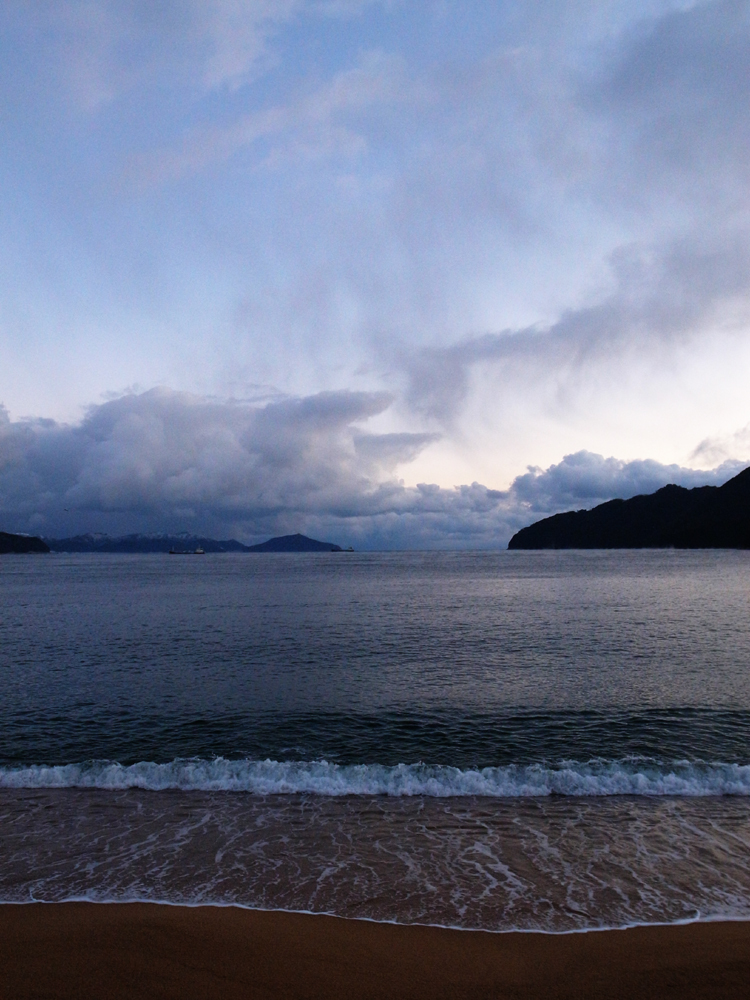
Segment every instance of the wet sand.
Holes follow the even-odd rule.
[[[750,922],[710,923],[561,935],[484,933],[379,924],[328,917],[210,907],[187,908],[146,904],[64,904],[0,905],[0,997],[4,998],[184,998],[348,998],[539,998],[639,998],[750,998]]]

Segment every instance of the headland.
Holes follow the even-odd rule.
[[[517,532],[509,542],[508,549],[541,549],[570,548],[581,549],[612,548],[750,548],[750,467],[719,487],[707,486],[690,489],[670,484],[652,494],[636,496],[626,500],[614,499],[588,510],[569,511],[545,518]]]

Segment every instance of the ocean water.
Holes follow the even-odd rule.
[[[95,555],[8,556],[0,559],[0,901],[86,899],[232,904],[474,928],[556,931],[750,915],[750,552],[621,551],[268,555],[222,554],[194,557]]]

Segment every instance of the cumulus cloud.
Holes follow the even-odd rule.
[[[651,493],[670,482],[689,488],[706,485],[721,485],[744,468],[746,463],[735,460],[727,460],[713,470],[695,470],[674,465],[665,465],[652,460],[634,460],[629,462],[582,451],[568,456],[547,469],[531,468],[526,473],[515,478],[511,490],[513,497],[533,511],[549,514],[565,509],[589,508],[607,500],[617,497],[626,499],[635,495]]]
[[[265,523],[284,526],[319,511],[345,511],[374,488],[377,475],[392,473],[399,462],[407,460],[433,439],[428,435],[370,435],[357,426],[387,408],[391,397],[382,393],[323,393],[303,399],[288,399],[259,406],[224,403],[162,388],[138,395],[129,395],[91,408],[82,423],[71,426],[43,420],[11,422],[6,416],[0,428],[0,489],[3,511],[12,520],[25,517],[50,532],[67,523],[83,531],[89,520],[162,525],[173,522],[240,525],[244,533],[262,531]]]
[[[531,468],[506,490],[494,490],[478,483],[448,489],[426,484],[406,488],[397,477],[398,467],[413,460],[436,436],[424,434],[376,434],[366,430],[366,423],[392,403],[387,394],[342,392],[249,405],[195,396],[162,388],[93,406],[80,424],[66,425],[47,420],[10,421],[6,411],[0,411],[0,513],[3,529],[37,532],[52,537],[88,531],[190,531],[255,541],[271,535],[299,530],[366,548],[503,548],[515,530],[545,514],[653,490],[670,481],[692,486],[726,481],[741,465],[728,462],[708,473],[648,461],[624,462],[580,451],[545,470]]]

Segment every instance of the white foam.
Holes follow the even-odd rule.
[[[635,759],[617,761],[563,762],[557,766],[519,765],[474,769],[418,764],[379,765],[375,764],[342,765],[321,761],[226,760],[178,759],[168,763],[142,762],[126,766],[110,761],[92,761],[55,766],[39,765],[0,769],[0,788],[76,788],[228,791],[267,794],[311,793],[328,796],[363,795],[454,797],[471,795],[501,798],[559,795],[566,796],[687,796],[750,795],[750,765],[682,761],[664,764]]]

